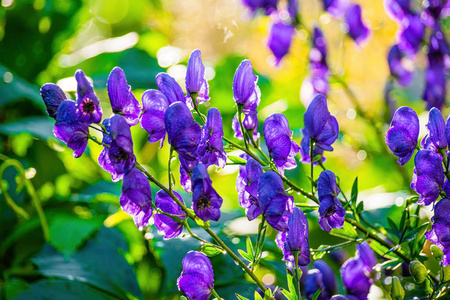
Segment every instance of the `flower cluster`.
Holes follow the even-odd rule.
[[[177,282],[178,288],[190,299],[207,300],[210,298],[212,290],[214,286],[214,275],[211,263],[207,256],[201,252],[193,251],[189,251],[184,258],[182,264],[182,272]]]

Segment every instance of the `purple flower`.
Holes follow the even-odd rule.
[[[266,15],[270,15],[273,12],[277,10],[277,6],[278,0],[242,0],[242,3],[254,12],[259,9],[264,9]]]
[[[399,49],[398,45],[394,45],[390,50],[388,56],[388,62],[391,75],[396,78],[401,86],[408,86],[413,78],[413,72],[403,65],[403,60],[406,55]]]
[[[336,178],[334,173],[327,170],[322,172],[319,176],[317,183],[318,194],[319,198],[319,223],[321,228],[325,231],[329,232],[333,228],[342,228],[345,220],[345,210],[342,206],[340,201],[337,197],[340,191],[336,184]]]
[[[421,23],[419,15],[407,14],[402,20],[400,26],[400,30],[397,39],[398,43],[398,47],[408,55],[413,55],[417,52],[421,45],[425,31],[425,26]]]
[[[417,144],[419,133],[419,120],[415,111],[409,107],[404,106],[399,108],[398,108],[394,115],[390,125],[390,129],[387,131],[385,139],[386,143],[398,158],[399,156],[398,162],[402,165],[406,164],[414,153]]]
[[[93,89],[93,87],[82,70],[78,70],[75,72],[75,76],[77,83],[77,111],[78,118],[81,122],[90,123],[100,123],[102,115],[102,110],[99,105],[99,101]]]
[[[319,260],[314,261],[314,269],[308,271],[307,274],[304,286],[306,287],[304,289],[307,299],[312,299],[317,290],[322,289],[318,298],[320,300],[325,300],[330,299],[331,295],[335,294],[337,287],[336,281],[333,270],[329,266],[325,261]]]
[[[66,100],[66,98],[65,94],[60,87],[55,84],[51,83],[46,83],[41,87],[40,92],[42,98],[46,106],[48,115],[53,118],[55,119],[56,117],[58,108],[61,103]]]
[[[245,209],[248,220],[251,221],[257,217],[261,214],[261,209],[259,205],[258,194],[258,189],[259,179],[263,173],[262,166],[255,160],[252,158],[247,161],[245,167],[241,165],[239,172],[236,183],[236,188],[238,192],[239,205]]]
[[[285,169],[292,169],[296,167],[296,164],[294,156],[299,152],[300,148],[295,141],[291,140],[292,133],[290,130],[288,121],[284,115],[279,113],[275,113],[267,118],[264,123],[264,129],[263,127],[264,136],[268,150],[279,172],[283,174]]]
[[[446,127],[444,119],[441,113],[437,108],[433,107],[429,113],[429,121],[426,126],[429,132],[424,138],[425,141],[422,141],[424,148],[427,149],[439,152],[439,150],[447,148],[447,144]]]
[[[176,80],[166,73],[160,73],[156,76],[155,80],[159,90],[165,95],[169,102],[169,104],[171,104],[178,101],[185,103],[186,102],[184,93],[181,87],[176,81]]]
[[[302,131],[303,137],[301,141],[300,148],[301,162],[305,164],[309,164],[311,163],[310,150],[310,138],[308,132],[306,128],[303,128]],[[322,163],[326,161],[326,157],[324,155],[323,157],[324,150],[320,148],[315,147],[313,150],[313,156],[321,155],[321,161]],[[317,161],[313,163],[315,164],[313,165],[319,165],[318,161]]]
[[[327,63],[326,59],[327,55],[327,51],[326,42],[322,32],[319,28],[315,26],[314,28],[314,32],[312,40],[312,47],[309,56],[310,63],[314,65],[318,65],[318,67],[323,67],[321,66],[327,67]]]
[[[435,244],[442,250],[444,254],[443,259],[443,266],[450,265],[450,222],[449,218],[450,210],[450,199],[442,199],[435,205],[434,212],[433,223],[431,231],[426,233],[425,235],[428,240]]]
[[[275,171],[267,171],[260,177],[258,185],[259,204],[263,215],[265,218],[268,224],[278,231],[288,231],[288,219],[293,210],[293,197],[286,194],[281,178]]]
[[[223,127],[221,114],[217,108],[209,109],[206,122],[202,129],[202,135],[200,143],[198,148],[198,152],[199,158],[207,167],[214,164],[221,168],[225,168],[227,156],[223,148]]]
[[[444,171],[441,157],[436,153],[430,150],[419,150],[415,157],[415,165],[413,177],[411,184],[411,188],[415,190],[420,196],[417,203],[421,205],[428,205],[435,201],[439,196],[440,189],[442,188],[444,181]]]
[[[244,114],[244,118],[242,121],[244,129],[246,130],[248,134],[252,137],[253,141],[257,141],[260,137],[260,135],[257,130],[258,124],[258,119],[256,110],[248,113]],[[238,139],[242,140],[244,139],[239,122],[237,113],[233,118],[232,123],[232,127],[235,133],[234,137],[238,138]]]
[[[341,18],[344,14],[347,8],[349,3],[348,0],[322,0],[323,5],[325,10],[332,16],[335,18]]]
[[[357,297],[350,295],[334,295],[334,296],[329,299],[332,300],[358,300],[358,297]]]
[[[357,45],[361,46],[368,38],[370,34],[369,28],[363,23],[361,9],[360,5],[356,4],[351,4],[348,8],[345,14],[345,21],[348,27],[348,35],[355,41]]]
[[[152,199],[150,185],[148,179],[142,172],[135,168],[133,168],[125,174],[122,187],[122,193],[120,197],[120,203],[123,211],[133,217],[134,222],[138,229],[142,231],[144,227],[148,226],[148,223],[153,211],[152,208]]]
[[[209,86],[207,81],[205,77],[205,68],[202,62],[201,57],[201,51],[197,49],[192,52],[187,65],[187,72],[185,80],[186,88],[188,94],[187,97],[192,101],[191,97],[194,97],[198,103],[202,103],[209,100]]]
[[[174,220],[170,217],[163,214],[158,213],[154,215],[154,221],[155,225],[160,231],[164,232],[164,239],[169,239],[174,238],[180,235],[183,228],[183,224],[178,222]],[[180,219],[184,219],[186,215],[175,201],[163,190],[159,190],[155,197],[155,206],[162,211],[168,214],[179,217]],[[173,191],[173,194],[184,204],[182,198],[177,192]]]
[[[404,17],[408,14],[410,14],[410,0],[384,0],[384,7],[386,11],[390,18],[398,22],[401,22]]]
[[[189,251],[184,258],[182,263],[183,267],[182,272],[177,281],[178,288],[182,292],[190,299],[201,300],[207,300],[210,298],[211,292],[214,286],[214,275],[211,263],[207,256],[201,252],[193,251]]]
[[[110,118],[105,120],[104,123],[109,130],[109,134],[105,135],[104,136],[103,142],[109,145],[109,147],[105,146],[98,159],[100,166],[107,172],[111,173],[113,181],[117,181],[123,178],[124,174],[134,168],[136,162],[136,158],[133,152],[133,145],[130,128],[125,118],[120,115],[115,115]]]
[[[238,67],[235,73],[233,81],[233,90],[234,100],[236,104],[242,106],[244,111],[255,111],[260,102],[260,90],[257,84],[258,78],[254,73],[252,64],[250,60],[243,60]]]
[[[331,268],[325,261],[321,260],[315,260],[313,264],[314,268],[318,269],[322,275],[322,279],[323,285],[325,289],[324,292],[325,292],[329,295],[334,295],[337,289],[337,285],[336,278],[335,278],[333,270]]]
[[[114,113],[122,115],[130,126],[134,126],[139,122],[138,118],[141,111],[139,104],[135,97],[131,91],[131,88],[128,84],[124,73],[122,69],[116,66],[111,72],[108,78],[107,85],[107,89],[111,104],[112,109]]]
[[[212,186],[212,182],[210,178],[206,168],[204,164],[200,163],[193,169],[192,175],[192,188],[193,192],[192,197],[193,207],[194,211],[199,218],[205,222],[209,220],[218,221],[221,215],[220,208],[223,202],[223,200],[215,190]]]
[[[80,157],[86,149],[88,139],[89,131],[88,124],[79,121],[76,111],[77,110],[75,102],[70,100],[65,100],[59,104],[57,111],[56,118],[55,126],[53,130],[54,133],[57,138],[65,142],[70,149],[74,150],[73,156],[76,158]]]
[[[161,147],[163,144],[166,132],[164,117],[166,111],[169,106],[169,102],[166,97],[163,93],[157,90],[147,90],[142,96],[142,107],[143,105],[142,113],[140,117],[141,128],[145,129],[149,133],[148,140],[151,143],[158,142],[156,141],[161,140]]]
[[[448,1],[444,0],[426,0],[428,1],[423,1],[422,6],[423,4],[423,11],[421,15],[421,21],[427,26],[431,28],[435,26],[436,22],[439,22],[442,14],[442,12],[446,4],[448,5]]]
[[[301,266],[307,266],[310,262],[309,240],[308,223],[306,217],[302,211],[298,207],[294,207],[293,211],[288,220],[288,230],[286,233],[286,239],[284,245],[284,249],[285,257],[290,255],[286,255],[286,251],[287,252],[291,253],[293,257],[294,255],[293,251],[298,253],[298,264]]]
[[[281,60],[289,51],[293,37],[295,32],[295,28],[290,24],[283,23],[281,20],[277,22],[272,24],[268,39],[268,46],[272,52],[276,60],[274,65],[278,66]]]
[[[374,253],[366,241],[356,246],[357,250],[356,256],[349,259],[345,262],[341,268],[341,277],[346,289],[349,294],[357,297],[362,300],[366,299],[374,279],[370,275],[374,273],[373,268],[377,262]]]

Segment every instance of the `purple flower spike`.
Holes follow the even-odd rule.
[[[134,168],[136,162],[136,158],[133,152],[133,145],[130,128],[125,118],[120,115],[115,115],[103,122],[106,123],[110,133],[108,135],[104,135],[103,141],[110,145],[109,147],[104,147],[98,159],[100,166],[107,172],[111,173],[113,181],[117,181],[123,178],[124,174]]]
[[[207,81],[205,77],[205,68],[202,62],[201,57],[201,51],[197,49],[192,52],[187,65],[187,72],[185,80],[186,88],[188,93],[187,98],[191,98],[191,95],[195,95],[195,96],[199,104],[209,100],[209,86]]]
[[[362,45],[368,38],[370,34],[369,28],[363,23],[362,18],[362,14],[360,5],[356,4],[351,4],[348,8],[345,14],[345,20],[348,27],[348,35],[355,41],[358,46],[362,46]]]
[[[408,86],[413,78],[413,72],[404,66],[402,61],[406,55],[399,49],[398,45],[394,45],[389,52],[388,57],[388,61],[390,72],[393,77],[397,78],[399,84],[404,87]]]
[[[74,150],[73,156],[76,158],[80,157],[85,150],[87,145],[89,130],[88,125],[79,121],[76,112],[76,106],[75,101],[68,100],[61,102],[57,110],[55,126],[53,130],[54,133],[57,138],[65,142],[70,149]]]
[[[199,218],[205,222],[209,220],[218,221],[221,215],[220,208],[223,202],[223,200],[215,190],[212,186],[212,182],[210,178],[206,168],[204,164],[200,163],[193,169],[192,175],[192,186],[193,194],[192,198],[194,211]]]
[[[77,83],[77,114],[80,121],[87,123],[100,123],[102,115],[102,110],[99,105],[99,101],[93,89],[93,87],[82,70],[78,70],[75,72],[75,76]]]
[[[238,67],[235,73],[233,81],[233,89],[234,101],[239,105],[243,107],[244,111],[250,111],[256,109],[260,102],[260,90],[257,84],[258,78],[254,73],[252,64],[250,60],[243,60]]]
[[[293,196],[287,196],[280,176],[275,171],[267,171],[260,177],[258,185],[259,203],[262,212],[268,224],[278,231],[288,231],[288,219],[293,210]]]
[[[141,111],[139,104],[135,97],[131,91],[131,88],[128,84],[124,73],[122,69],[116,66],[111,72],[108,78],[107,85],[107,89],[111,104],[112,109],[114,113],[122,115],[130,126],[134,126],[139,122],[138,118]]]
[[[171,218],[163,214],[154,214],[154,221],[155,225],[160,231],[164,232],[164,239],[169,239],[174,238],[180,235],[183,228],[183,224],[175,221]],[[184,219],[186,215],[181,209],[179,205],[163,190],[159,190],[155,197],[155,206],[162,211],[168,214],[179,217],[180,219]],[[173,191],[174,195],[184,204],[182,198],[177,192]]]
[[[443,252],[443,266],[447,266],[450,265],[450,221],[448,217],[450,213],[450,199],[442,199],[435,205],[434,212],[433,223],[431,231],[426,233],[425,235],[427,239],[438,246]]]
[[[394,115],[390,125],[390,129],[387,131],[385,139],[386,143],[393,153],[399,158],[398,162],[402,165],[406,164],[410,159],[414,152],[417,144],[419,133],[419,120],[415,111],[408,107],[403,106],[403,107],[398,108]]]
[[[366,241],[356,246],[357,250],[356,257],[351,258],[346,261],[341,268],[341,277],[346,289],[349,294],[357,297],[361,300],[367,299],[370,288],[374,280],[370,277],[374,272],[373,268],[377,263],[375,255]]]
[[[429,121],[426,126],[430,134],[424,139],[429,138],[430,142],[433,146],[431,147],[437,151],[447,148],[447,140],[445,122],[443,117],[441,113],[437,108],[433,107],[429,113]]]
[[[430,150],[419,150],[415,157],[415,165],[413,177],[411,184],[411,188],[415,190],[420,196],[417,203],[421,205],[428,205],[434,202],[439,196],[440,189],[443,187],[444,181],[444,171],[441,157],[436,153]]]
[[[265,121],[263,130],[268,150],[278,170],[282,174],[284,174],[284,169],[292,169],[296,167],[296,164],[294,156],[299,152],[300,148],[295,141],[291,140],[292,132],[290,131],[288,121],[284,115],[279,113],[277,113],[268,117]]]
[[[301,266],[307,266],[310,262],[309,240],[308,223],[306,217],[302,211],[298,207],[294,207],[293,211],[288,220],[288,230],[286,233],[286,240],[284,244],[284,250],[291,253],[294,251],[298,251],[298,264]]]
[[[178,288],[182,292],[190,299],[194,300],[208,300],[214,287],[214,275],[211,263],[208,257],[203,253],[195,251],[189,251],[184,258],[182,263],[183,267],[182,272],[177,281]]]
[[[410,0],[384,0],[384,7],[386,11],[390,18],[398,22],[401,22],[404,17],[408,14],[410,14]]]
[[[336,184],[336,178],[333,172],[326,170],[321,173],[318,179],[319,210],[319,224],[321,228],[325,231],[329,232],[333,228],[342,228],[345,220],[345,210],[342,206],[340,201],[337,197],[340,191]]]
[[[255,160],[252,158],[247,161],[246,166],[241,168],[237,180],[236,185],[238,192],[238,196],[239,202],[241,207],[245,208],[247,217],[250,222],[261,214],[261,209],[259,205],[258,194],[258,189],[259,179],[263,173],[262,166]]]
[[[165,126],[167,131],[169,144],[177,151],[180,157],[187,161],[193,161],[197,159],[197,148],[201,138],[201,128],[195,121],[191,113],[191,112],[185,104],[181,102],[175,102],[169,106],[165,114]]]
[[[66,100],[66,98],[65,94],[60,87],[55,84],[51,83],[46,83],[41,87],[40,92],[42,98],[46,106],[48,115],[53,118],[55,119],[56,117],[58,108],[61,103]]]
[[[147,226],[153,211],[152,206],[152,199],[150,185],[148,179],[142,172],[135,168],[133,168],[125,174],[122,187],[122,193],[120,197],[120,203],[123,210],[125,212],[132,216],[135,224],[141,231]]]
[[[161,146],[163,144],[166,132],[164,117],[166,111],[169,106],[169,102],[166,97],[163,93],[157,90],[147,90],[142,96],[142,102],[143,108],[142,113],[140,117],[141,128],[145,129],[149,134],[148,141],[151,143],[158,142],[156,141],[161,140]]]
[[[226,164],[226,160],[227,156],[223,148],[223,127],[221,114],[217,108],[211,108],[208,112],[206,123],[202,129],[202,137],[198,148],[198,152],[200,159],[207,167],[214,164],[220,167],[220,168],[224,168]]]
[[[291,24],[287,24],[280,21],[273,24],[270,31],[268,39],[268,46],[272,52],[276,60],[274,65],[278,66],[281,60],[289,51],[293,38],[295,32],[295,28]]]
[[[341,18],[344,14],[348,6],[349,2],[348,0],[322,0],[324,8],[329,14],[335,18]]]
[[[418,15],[411,14],[407,14],[402,20],[399,33],[397,39],[399,48],[407,54],[410,55],[414,55],[419,49],[421,45],[424,36],[425,30],[425,26],[421,23],[420,18]]]
[[[176,81],[176,80],[166,73],[160,73],[156,76],[155,80],[159,90],[165,95],[169,102],[169,104],[171,104],[178,101],[185,103],[185,96],[183,91],[181,87]]]
[[[259,9],[264,9],[266,15],[270,15],[273,12],[277,10],[277,8],[278,0],[242,0],[242,3],[254,12]]]

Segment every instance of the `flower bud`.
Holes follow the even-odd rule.
[[[434,258],[439,261],[441,261],[443,257],[443,251],[437,246],[433,244],[430,248],[431,253]]]
[[[426,279],[427,275],[427,270],[425,266],[420,262],[416,260],[410,262],[409,268],[410,272],[414,278],[414,279],[417,283],[421,283]]]
[[[398,277],[394,276],[392,279],[392,281],[391,296],[392,300],[400,300],[404,299],[405,293],[405,292],[402,286]]]

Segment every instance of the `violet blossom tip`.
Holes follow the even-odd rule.
[[[192,52],[187,65],[187,71],[185,80],[186,88],[189,97],[195,94],[196,100],[200,103],[202,103],[209,100],[209,86],[207,81],[205,77],[205,68],[202,62],[200,50],[197,49]]]
[[[92,85],[87,78],[86,74],[81,70],[77,70],[75,73],[75,78],[77,82],[77,114],[80,121],[90,124],[91,123],[100,123],[102,115],[102,110],[99,104],[99,100],[95,93]]]
[[[48,115],[54,119],[56,118],[58,108],[61,103],[66,100],[66,96],[65,94],[60,87],[55,84],[51,83],[47,83],[41,86],[40,93],[42,98],[45,104],[47,110],[46,110]]]

